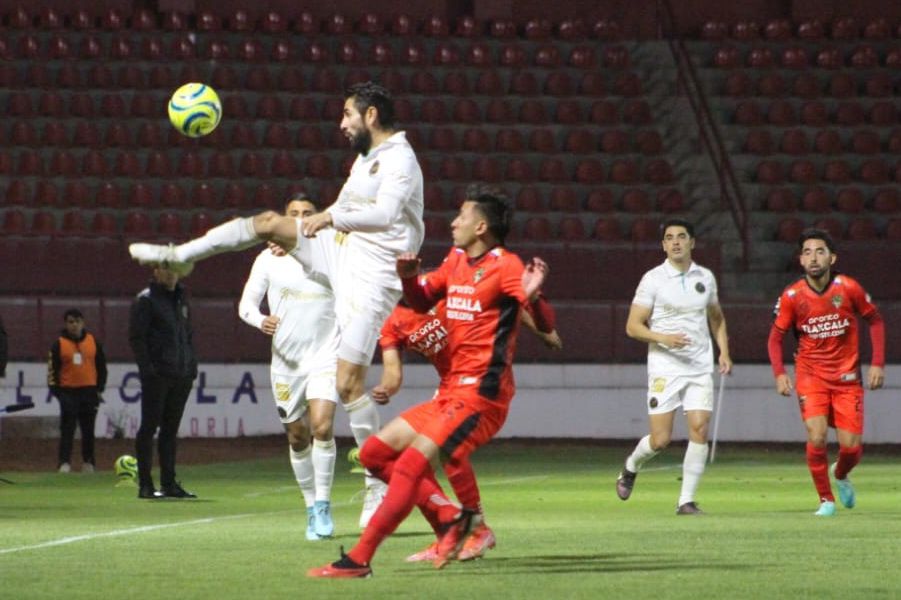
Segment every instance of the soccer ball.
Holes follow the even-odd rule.
[[[168,105],[168,112],[171,124],[182,134],[194,138],[209,134],[216,128],[220,121],[222,113],[222,107],[218,96],[214,89],[202,83],[188,83],[178,88],[173,94]]]
[[[360,452],[359,448],[355,446],[350,449],[347,454],[347,459],[351,466],[350,473],[361,473],[365,472],[359,457]]]
[[[122,455],[115,460],[114,467],[117,478],[121,480],[137,480],[137,462],[136,458],[130,455]]]

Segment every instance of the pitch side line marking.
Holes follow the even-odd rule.
[[[71,536],[31,545],[0,549],[0,555],[30,550],[34,550],[103,538],[144,533],[170,528],[212,523],[218,521],[238,519],[256,516],[270,515],[296,511],[290,510],[284,511],[274,511],[266,513],[249,513],[216,517],[210,517],[181,522],[143,526],[100,533]]]

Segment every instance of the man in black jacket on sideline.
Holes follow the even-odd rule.
[[[141,424],[136,437],[136,456],[138,461],[139,491],[138,497],[146,499],[167,498],[196,498],[195,494],[184,490],[176,479],[176,438],[186,403],[197,374],[197,363],[193,346],[190,311],[184,288],[178,281],[178,274],[159,266],[154,266],[151,284],[138,294],[131,308],[129,331],[129,340],[138,366],[142,390],[141,409]],[[160,466],[160,491],[155,489],[151,471],[153,464],[153,437],[159,428],[158,450]]]

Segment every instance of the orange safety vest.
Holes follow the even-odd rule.
[[[73,388],[97,386],[98,382],[98,375],[96,365],[96,355],[97,349],[95,340],[92,334],[87,333],[82,341],[76,342],[64,336],[59,337],[61,363],[58,386],[65,388]],[[75,364],[75,356],[78,352],[81,356],[79,364]]]

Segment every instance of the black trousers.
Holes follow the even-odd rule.
[[[161,486],[166,487],[175,483],[176,444],[177,434],[187,400],[192,387],[193,378],[153,376],[141,378],[142,393],[141,406],[141,423],[136,436],[136,456],[138,463],[139,482],[141,486],[153,486],[152,468],[153,464],[153,437],[159,429],[158,447]]]
[[[58,464],[70,463],[76,426],[80,428],[82,437],[81,446],[83,463],[95,464],[94,450],[95,446],[95,423],[98,410],[99,399],[96,389],[88,388],[63,389],[58,389],[57,398],[60,404],[60,439],[58,453]]]

